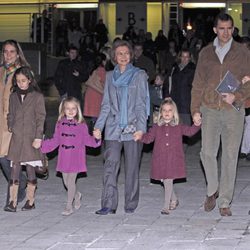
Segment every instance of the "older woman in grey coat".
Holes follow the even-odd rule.
[[[107,73],[103,99],[100,114],[95,125],[95,132],[101,133],[105,126],[105,142],[103,188],[101,202],[101,209],[95,212],[96,214],[105,215],[115,213],[118,205],[117,177],[120,166],[121,151],[124,149],[125,166],[125,206],[124,208],[126,213],[133,213],[138,206],[139,196],[139,167],[142,148],[142,143],[133,141],[133,133],[143,133],[146,131],[147,115],[149,108],[149,101],[147,75],[144,70],[134,67],[131,63],[133,56],[133,51],[131,46],[127,41],[119,40],[113,43],[112,52],[113,59],[117,64],[113,71]]]

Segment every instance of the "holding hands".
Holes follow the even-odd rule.
[[[93,133],[93,137],[94,135],[95,139],[100,140],[102,138],[102,134],[100,130],[101,129],[95,128],[94,127]]]
[[[137,141],[142,139],[143,133],[142,131],[136,131],[133,135],[134,141]]]
[[[32,142],[32,147],[36,148],[34,149],[39,149],[41,146],[42,139],[34,139],[33,144]]]
[[[193,121],[195,126],[200,126],[201,124],[201,113],[196,112],[193,116]]]

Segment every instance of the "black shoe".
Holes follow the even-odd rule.
[[[135,209],[125,209],[125,213],[131,213],[129,214],[134,213]]]
[[[250,161],[250,154],[249,152],[246,156],[246,160],[249,161]]]
[[[105,207],[101,209],[96,211],[95,213],[99,215],[100,215],[115,214],[116,212],[116,210],[109,208]]]
[[[30,210],[35,209],[35,205],[34,202],[31,206],[29,203],[29,200],[27,200],[25,204],[21,209],[22,211],[26,211]]]
[[[13,202],[12,200],[9,204],[4,207],[4,211],[9,212],[16,212],[16,207],[14,207]]]
[[[247,154],[244,153],[240,153],[239,155],[239,159],[243,159],[247,157]]]

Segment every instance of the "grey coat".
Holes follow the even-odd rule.
[[[113,71],[107,73],[106,78],[104,93],[100,114],[94,127],[102,131],[105,126],[105,140],[109,140],[128,141],[133,140],[133,134],[122,134],[122,130],[119,126],[120,119],[120,115],[118,93],[117,87],[112,84],[112,77]],[[144,70],[140,70],[135,73],[129,85],[128,90],[128,125],[132,124],[136,127],[136,131],[141,131],[146,132],[147,116],[146,106],[147,86],[148,82],[147,81],[148,77]]]
[[[34,91],[27,94],[22,103],[16,92],[12,93],[10,97],[9,112],[8,117],[8,126],[12,134],[8,155],[8,159],[14,162],[21,162],[38,160],[42,160],[42,155],[39,149],[32,148],[32,144],[35,139],[42,139],[43,135],[44,125],[46,115],[44,98],[42,94],[38,92]]]

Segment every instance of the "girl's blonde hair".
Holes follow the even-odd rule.
[[[58,121],[59,121],[63,118],[65,117],[65,113],[64,108],[65,110],[65,105],[66,103],[70,103],[70,102],[75,104],[77,108],[77,113],[75,118],[78,124],[79,123],[85,122],[84,118],[83,117],[81,109],[79,100],[77,98],[73,97],[68,97],[64,99],[63,99],[59,106],[59,114]]]
[[[160,126],[164,124],[165,124],[165,122],[162,117],[162,112],[163,106],[167,104],[167,105],[171,105],[173,108],[173,120],[171,121],[171,125],[175,126],[179,124],[179,117],[178,110],[176,104],[172,99],[173,98],[168,97],[166,98],[162,101],[162,102],[160,106],[160,108],[157,120],[157,124]]]

